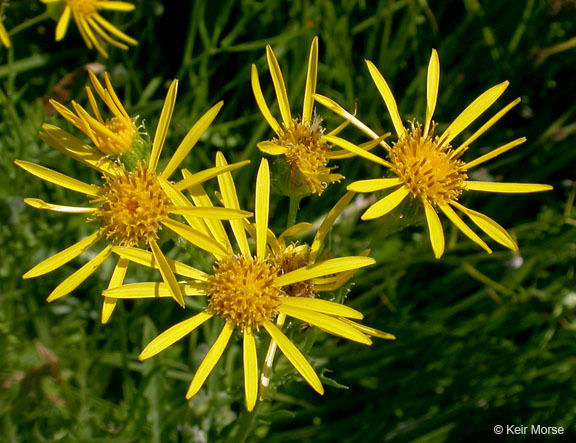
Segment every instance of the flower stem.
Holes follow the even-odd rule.
[[[51,17],[51,13],[47,10],[37,16],[27,20],[11,29],[8,33],[12,36],[47,19]]]
[[[286,228],[287,229],[291,227],[295,224],[296,220],[297,213],[299,208],[299,204],[301,200],[301,198],[297,196],[290,196],[290,202],[289,207],[288,218]]]

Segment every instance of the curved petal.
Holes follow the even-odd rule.
[[[15,160],[15,164],[30,173],[44,180],[68,189],[91,196],[99,196],[99,188],[96,186],[87,184],[45,167],[34,163],[20,160]]]
[[[502,154],[525,142],[527,138],[522,137],[495,149],[490,152],[475,159],[470,162],[464,164],[460,169],[463,170],[468,170]]]
[[[153,239],[149,244],[155,259],[158,264],[162,278],[166,282],[170,289],[173,297],[181,307],[185,307],[183,296],[178,283],[168,263],[166,258],[157,244]]]
[[[403,182],[398,178],[383,178],[381,179],[376,179],[360,180],[353,183],[347,186],[347,190],[357,192],[373,192],[385,189],[399,185]]]
[[[410,192],[406,187],[402,186],[377,202],[372,205],[368,209],[361,217],[362,220],[368,220],[378,218],[386,214],[396,208],[406,197]]]
[[[437,101],[439,83],[440,73],[440,65],[437,51],[433,48],[428,68],[427,79],[427,101],[425,127],[423,137],[427,136],[429,131],[430,125],[436,105]]]
[[[383,76],[372,62],[366,59],[366,61],[369,71],[383,99],[389,112],[398,137],[401,138],[405,133],[405,129],[401,119],[395,99],[390,89]]]
[[[24,201],[26,204],[37,209],[50,210],[50,211],[66,213],[88,213],[93,212],[97,208],[87,207],[65,206],[52,204],[48,203],[36,198],[25,198]]]
[[[256,66],[252,64],[251,73],[251,83],[254,95],[258,106],[265,119],[276,134],[280,134],[282,131],[281,127],[277,120],[273,117],[267,105],[262,92],[259,80]]]
[[[193,174],[191,173],[186,174],[186,177],[182,180],[173,185],[179,192],[203,183],[222,174],[238,169],[250,163],[250,160],[243,161],[223,166],[218,166],[206,169]]]
[[[259,142],[257,145],[259,150],[270,155],[282,155],[286,154],[287,150],[287,148],[270,141],[262,141],[264,142]]]
[[[302,117],[303,121],[308,122],[312,122],[312,117],[314,101],[313,95],[315,94],[317,80],[318,60],[318,37],[316,36],[313,40],[311,46],[309,58],[307,74]]]
[[[464,222],[449,205],[439,205],[440,208],[444,213],[458,228],[463,233],[469,238],[480,246],[490,254],[493,252],[490,247],[471,229],[467,226]]]
[[[244,372],[245,392],[246,404],[248,412],[252,411],[256,403],[258,395],[258,369],[256,345],[252,329],[248,327],[243,331],[243,358]]]
[[[129,262],[126,258],[119,257],[108,286],[108,289],[119,287],[123,284]],[[105,297],[104,298],[101,315],[101,323],[106,324],[109,320],[115,308],[117,303],[117,298]]]
[[[287,126],[291,123],[292,119],[286,88],[280,67],[273,51],[269,44],[267,45],[266,50],[267,61],[269,66],[270,72],[277,97],[280,110],[284,124]]]
[[[186,398],[189,399],[198,393],[206,379],[217,363],[224,351],[235,328],[227,322],[216,340],[216,341],[208,352],[197,370],[186,394]]]
[[[500,193],[530,193],[548,191],[553,189],[551,185],[524,183],[510,183],[492,182],[470,181],[463,182],[469,190]]]
[[[270,183],[270,176],[268,162],[266,159],[262,159],[258,172],[256,184],[255,218],[256,224],[256,239],[257,257],[261,259],[265,258],[266,252],[269,211]]]
[[[436,211],[426,200],[422,200],[424,205],[425,213],[429,230],[429,234],[432,247],[434,252],[435,258],[439,259],[443,255],[445,247],[445,242],[444,238],[443,229],[440,220]]]
[[[167,134],[169,126],[175,105],[178,82],[177,80],[173,80],[166,96],[154,137],[152,149],[148,166],[148,170],[152,171],[156,171],[161,153]]]
[[[305,309],[312,311],[330,315],[356,319],[363,319],[363,313],[342,304],[329,301],[317,298],[299,297],[286,297],[282,299],[282,306],[288,306]]]
[[[328,143],[332,143],[357,155],[371,161],[386,167],[392,167],[391,163],[363,149],[344,139],[338,137],[332,136],[326,136],[322,138],[328,142]]]
[[[145,347],[138,357],[141,361],[152,357],[167,348],[193,331],[208,320],[213,317],[214,314],[204,311],[190,318],[173,326],[161,334],[157,337]]]
[[[71,14],[71,10],[70,6],[66,6],[57,24],[56,31],[55,40],[58,41],[62,40],[66,33],[70,20]]]
[[[312,265],[307,266],[287,273],[278,277],[276,281],[277,285],[281,287],[295,283],[337,273],[368,266],[374,264],[375,260],[369,257],[353,256],[349,257],[343,257],[331,259]]]
[[[292,364],[295,368],[316,392],[317,392],[323,396],[324,390],[319,378],[312,367],[303,355],[298,349],[274,324],[267,320],[263,325],[266,330],[277,344],[280,349],[286,357]]]
[[[228,256],[229,254],[225,247],[216,242],[214,239],[189,226],[171,219],[167,218],[162,220],[162,224],[170,229],[194,245],[214,255],[218,258]]]

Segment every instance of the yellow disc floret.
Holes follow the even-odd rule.
[[[390,160],[393,165],[392,169],[414,196],[426,200],[431,204],[444,204],[457,199],[464,189],[464,182],[468,177],[460,168],[464,163],[453,156],[453,150],[448,143],[442,143],[439,137],[434,137],[432,129],[425,138],[422,133],[422,128],[420,124],[416,124],[411,130],[407,130],[404,136],[394,143],[390,152]]]
[[[281,298],[285,296],[284,291],[276,285],[277,270],[275,266],[257,258],[237,256],[233,256],[219,261],[214,268],[214,273],[210,278],[210,287],[208,294],[210,309],[216,314],[220,316],[228,323],[241,328],[253,327],[257,328],[265,322],[274,318],[277,314],[277,310],[281,302]]]
[[[288,126],[284,125],[284,130],[279,134],[277,139],[273,140],[277,144],[286,148],[285,156],[291,172],[293,181],[296,182],[295,173],[299,172],[304,183],[309,187],[311,192],[315,194],[321,194],[330,182],[337,181],[329,178],[330,171],[336,167],[327,167],[329,160],[328,155],[332,147],[323,140],[324,129],[319,118],[315,118],[312,122],[302,121],[294,118]]]
[[[97,12],[98,8],[97,6],[98,0],[65,0],[74,13],[79,15],[85,17],[89,16]]]
[[[114,244],[125,246],[134,246],[147,243],[158,238],[158,232],[161,228],[161,220],[167,216],[167,208],[170,202],[160,185],[154,173],[148,171],[144,165],[139,164],[135,171],[122,170],[118,175],[106,178],[107,183],[103,187],[103,196],[94,202],[104,202],[95,212],[97,220],[102,222],[101,230],[105,235],[107,239],[111,239]]]
[[[98,139],[96,144],[99,150],[106,154],[120,155],[127,151],[132,147],[137,131],[137,130],[133,122],[129,119],[120,119],[116,117],[112,117],[103,124],[112,134],[110,134],[104,131],[95,131]]]

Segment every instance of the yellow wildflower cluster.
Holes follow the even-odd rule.
[[[325,238],[358,192],[388,192],[362,215],[363,221],[383,217],[410,196],[423,206],[434,254],[439,259],[444,253],[444,237],[438,211],[446,215],[464,234],[490,253],[491,249],[455,212],[460,211],[493,240],[516,251],[517,245],[510,235],[492,219],[460,204],[458,199],[469,190],[511,193],[537,192],[552,189],[546,185],[469,181],[468,170],[526,141],[521,137],[467,163],[462,157],[472,143],[520,101],[512,101],[457,147],[453,141],[503,94],[509,82],[496,85],[472,102],[439,136],[432,118],[437,102],[440,73],[438,54],[433,49],[428,70],[426,115],[423,124],[416,121],[405,127],[390,88],[374,64],[367,61],[369,72],[388,109],[397,138],[389,144],[385,140],[389,133],[379,134],[327,96],[317,95],[318,37],[311,44],[301,116],[293,116],[280,66],[270,46],[265,49],[281,119],[275,119],[264,98],[256,66],[252,66],[251,81],[256,103],[275,135],[257,145],[262,152],[276,157],[290,173],[284,188],[291,200],[312,194],[320,196],[329,185],[345,179],[329,161],[356,157],[374,162],[384,168],[379,176],[350,183],[342,197],[320,223],[311,243],[286,240],[313,229],[312,223],[296,223],[294,216],[284,232],[278,235],[269,227],[272,172],[267,159],[261,158],[256,178],[252,213],[242,209],[232,172],[250,162],[229,163],[221,152],[216,152],[214,166],[192,174],[180,166],[217,116],[224,103],[218,102],[197,121],[166,162],[160,162],[176,100],[177,80],[170,84],[155,132],[150,135],[143,124],[126,110],[105,73],[104,84],[91,72],[87,95],[89,110],[72,100],[70,108],[53,100],[54,109],[81,133],[81,139],[58,127],[45,123],[40,137],[53,148],[97,171],[101,179],[96,183],[87,183],[34,163],[18,160],[17,165],[39,178],[86,196],[85,206],[66,206],[26,197],[25,202],[34,208],[83,215],[95,232],[30,269],[23,278],[39,277],[64,265],[99,243],[96,255],[56,287],[48,297],[49,303],[72,292],[112,255],[117,259],[108,287],[103,290],[102,323],[108,322],[119,299],[172,298],[184,309],[187,297],[205,297],[205,309],[163,332],[140,352],[139,360],[150,358],[189,334],[214,317],[224,320],[222,330],[196,371],[185,397],[190,398],[198,393],[237,330],[242,337],[245,401],[249,412],[267,393],[277,348],[317,393],[325,392],[319,377],[305,355],[283,332],[284,322],[298,320],[335,336],[370,346],[373,337],[395,339],[392,335],[362,324],[363,313],[324,295],[333,293],[349,282],[359,269],[376,264],[368,249],[353,256],[333,257],[323,250]],[[63,37],[72,16],[86,44],[105,55],[104,42],[123,48],[135,42],[100,16],[100,10],[130,11],[134,5],[125,2],[92,0],[41,0],[45,3],[62,3],[63,9],[56,31],[57,40]],[[180,239],[208,254],[208,268],[200,269],[166,257],[164,244]],[[162,281],[123,284],[130,262],[158,270]],[[313,107],[317,101],[346,120],[328,133]],[[338,135],[350,123],[371,139],[358,146]],[[268,350],[259,371],[257,343],[268,335]],[[203,185],[214,178],[218,191],[212,196]],[[378,146],[385,150],[383,157],[369,152]],[[9,44],[4,28],[0,26],[0,36],[5,45]],[[178,169],[183,178],[173,178]]]

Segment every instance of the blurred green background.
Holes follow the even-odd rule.
[[[485,1],[477,0],[223,1],[168,2],[137,0],[134,13],[103,14],[140,42],[127,52],[112,49],[108,61],[85,48],[73,23],[62,43],[53,42],[55,22],[47,20],[12,36],[13,49],[0,48],[0,242],[4,257],[0,262],[0,434],[5,441],[247,441],[446,441],[493,435],[494,424],[562,426],[573,436],[576,416],[576,259],[575,165],[576,161],[576,1],[567,0]],[[293,110],[301,108],[309,47],[314,35],[321,39],[318,91],[352,110],[357,102],[358,117],[380,132],[391,129],[390,119],[363,62],[372,59],[390,83],[405,121],[424,118],[426,69],[432,47],[439,51],[441,67],[440,91],[435,119],[442,129],[484,90],[507,79],[512,83],[494,109],[520,96],[523,102],[475,143],[465,159],[470,159],[523,135],[529,141],[477,171],[477,177],[553,184],[553,192],[530,195],[466,195],[463,203],[496,219],[519,241],[519,255],[495,246],[492,256],[482,252],[444,220],[448,249],[442,260],[434,260],[421,213],[406,205],[381,221],[359,223],[359,211],[348,210],[329,238],[329,248],[336,255],[353,255],[370,246],[378,264],[358,273],[348,292],[348,303],[365,313],[365,323],[397,335],[396,342],[377,341],[368,348],[294,325],[292,334],[302,348],[313,344],[308,354],[329,385],[323,397],[316,395],[282,358],[278,360],[269,396],[256,417],[245,415],[240,347],[232,345],[199,395],[188,403],[183,396],[194,370],[217,334],[217,326],[208,326],[150,361],[138,362],[137,353],[159,332],[190,315],[167,301],[122,302],[107,326],[99,325],[101,295],[111,273],[111,261],[71,295],[48,306],[44,299],[62,279],[91,257],[87,254],[57,271],[29,281],[20,276],[38,262],[93,231],[83,217],[44,212],[25,207],[23,197],[34,197],[65,204],[83,204],[81,197],[31,177],[13,165],[16,158],[39,163],[84,180],[99,178],[40,141],[37,134],[44,121],[78,133],[45,106],[46,97],[62,97],[62,78],[72,73],[69,95],[85,105],[86,63],[103,63],[129,112],[142,118],[148,130],[154,130],[169,81],[179,78],[179,94],[165,150],[171,153],[198,117],[221,99],[226,106],[184,165],[194,171],[210,166],[218,149],[233,161],[251,159],[253,164],[234,173],[243,207],[252,208],[255,175],[260,156],[256,143],[274,136],[254,103],[249,80],[250,65],[255,62],[268,103],[275,97],[265,61],[265,44],[271,44],[283,70]],[[353,179],[378,177],[378,167],[361,160],[338,162],[346,181],[302,202],[297,221],[316,221],[330,209]],[[4,1],[4,23],[9,30],[46,10],[42,3],[31,1]],[[287,198],[275,194],[272,203],[272,226],[277,232],[285,225]],[[176,243],[169,255],[196,264],[202,259]],[[128,281],[160,278],[134,266]],[[328,129],[341,121],[317,105]],[[347,130],[346,136],[356,142],[366,141],[357,131]]]

